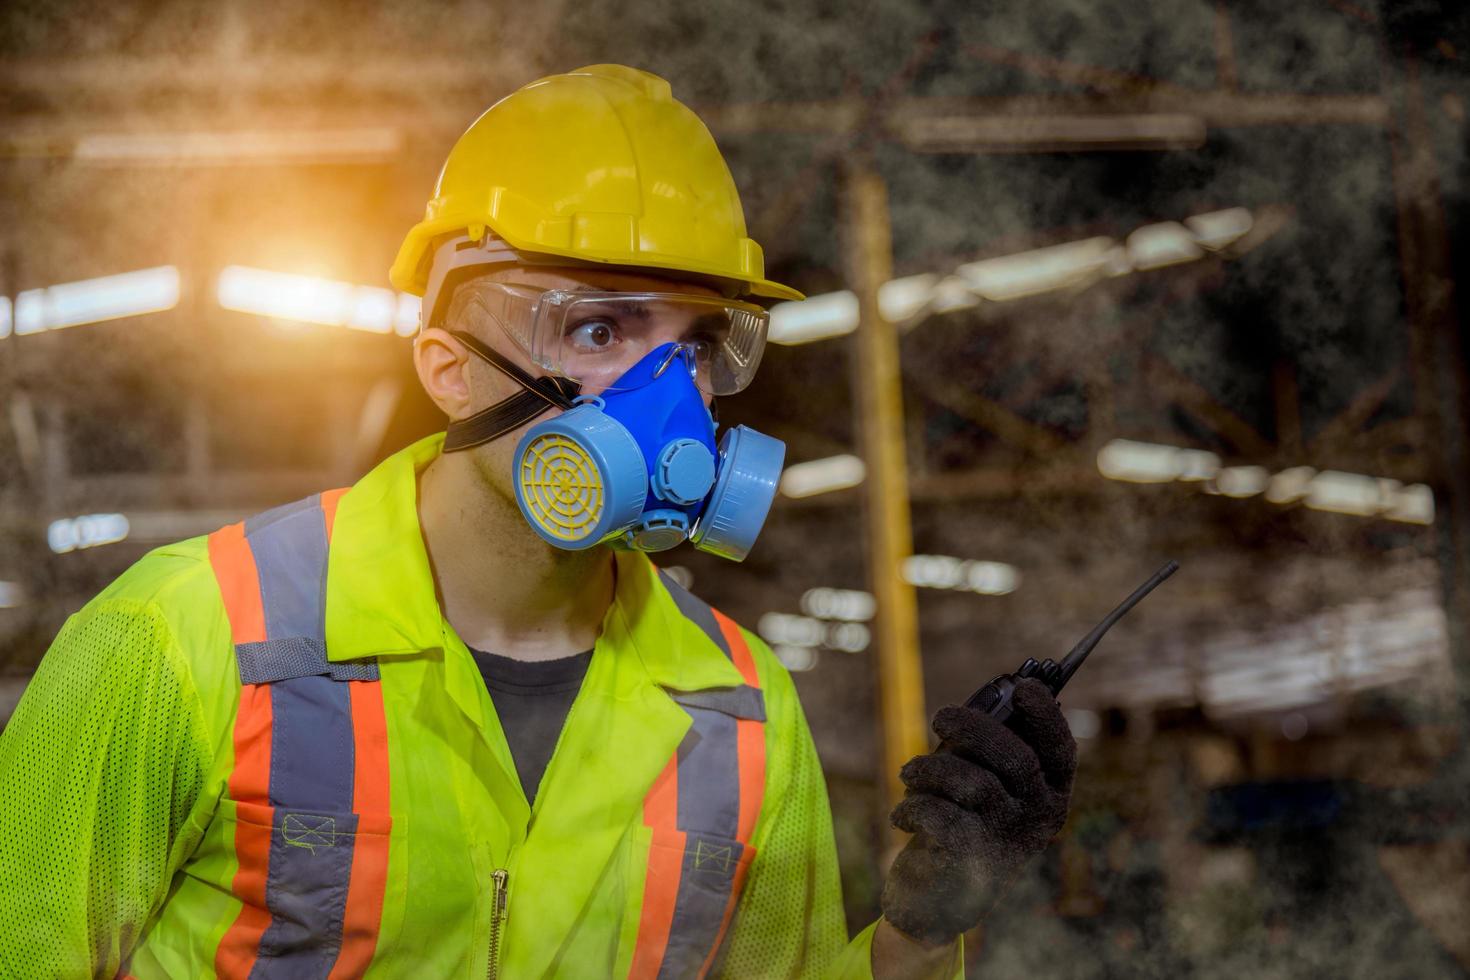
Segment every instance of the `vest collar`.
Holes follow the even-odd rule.
[[[325,637],[329,661],[412,655],[443,648],[451,627],[443,618],[418,517],[417,476],[442,450],[443,432],[414,443],[382,462],[339,499],[329,553],[325,613]],[[652,682],[662,687],[684,691],[739,685],[744,681],[735,667],[697,625],[683,615],[663,585],[652,562],[642,552],[616,551],[617,581],[615,596],[598,643],[612,642],[638,657]],[[622,628],[611,628],[614,615]]]

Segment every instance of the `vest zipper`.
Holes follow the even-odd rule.
[[[506,915],[508,892],[508,871],[504,869],[496,869],[492,875],[493,888],[492,893],[492,915],[490,927],[489,956],[487,967],[487,980],[496,980],[499,976],[500,940],[501,927]]]

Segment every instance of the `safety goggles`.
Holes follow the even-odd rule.
[[[466,317],[494,321],[539,367],[593,390],[618,390],[624,374],[654,349],[673,342],[675,354],[659,372],[677,363],[689,371],[697,387],[711,395],[730,395],[745,389],[755,375],[765,346],[770,315],[763,307],[735,300],[675,292],[615,292],[550,289],[482,280],[465,310]]]

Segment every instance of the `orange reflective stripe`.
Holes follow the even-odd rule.
[[[740,788],[739,805],[738,839],[746,843],[750,841],[763,801],[766,765],[764,727],[760,721],[742,719],[737,722],[737,732]],[[749,686],[759,688],[759,681],[750,649],[738,626],[731,620],[716,610],[715,618],[729,647],[733,661]]]
[[[373,960],[381,921],[389,852],[389,773],[386,723],[380,683],[376,681],[350,681],[349,685],[353,727],[354,749],[353,807],[359,818],[343,920],[342,947],[328,980],[361,976]]]
[[[221,978],[248,977],[256,962],[260,940],[272,920],[265,901],[272,830],[269,815],[263,819],[243,819],[237,808],[235,827],[235,847],[238,867],[231,890],[243,901],[241,911],[222,939],[216,953],[215,970]],[[270,768],[272,712],[271,694],[268,685],[242,685],[234,732],[235,765],[228,782],[230,796],[237,801],[236,806],[267,805]]]
[[[231,627],[233,644],[265,641],[266,632],[259,578],[253,554],[245,535],[245,526],[243,522],[219,529],[207,538],[210,562],[218,582]]]
[[[327,539],[330,544],[338,504],[342,495],[346,493],[349,488],[340,488],[335,490],[323,491],[320,495],[320,503],[323,513]]]
[[[268,821],[237,819],[234,830],[237,867],[232,889],[242,900],[242,910],[224,936],[216,953],[216,972],[222,977],[247,977],[255,964],[260,938],[271,923],[265,900],[271,831]],[[266,639],[264,612],[257,567],[242,522],[222,528],[209,536],[207,543],[212,569],[218,582],[235,644],[258,642]],[[233,732],[234,767],[228,779],[229,796],[238,803],[267,805],[270,773],[272,709],[270,690],[264,685],[242,685]]]
[[[681,879],[685,835],[677,829],[678,758],[676,753],[657,778],[644,801],[644,822],[652,831],[638,935],[629,977],[647,980],[657,977],[668,943]]]
[[[753,657],[737,624],[718,610],[712,609],[714,617],[729,648],[732,661],[741,674],[747,685],[759,689],[760,683]]]

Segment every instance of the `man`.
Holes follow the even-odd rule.
[[[347,491],[326,492],[146,556],[65,625],[0,742],[0,962],[7,976],[265,977],[930,976],[960,972],[959,934],[983,917],[1018,864],[1043,846],[1064,820],[1076,749],[1046,689],[1023,682],[1010,729],[961,707],[942,710],[934,727],[953,749],[912,760],[895,823],[916,835],[893,866],[879,923],[846,941],[828,807],[817,759],[790,678],[761,642],[657,572],[644,553],[683,542],[738,560],[749,550],[773,496],[782,448],[768,436],[737,426],[716,445],[710,400],[748,385],[765,341],[765,301],[800,295],[764,278],[760,248],[747,237],[733,181],[706,129],[658,77],[606,64],[538,81],[501,101],[472,125],[451,153],[424,221],[411,231],[391,274],[396,286],[425,295],[414,360],[425,390],[452,420],[447,432],[400,451]]]

